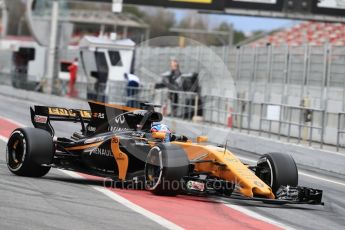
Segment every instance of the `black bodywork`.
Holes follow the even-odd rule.
[[[50,121],[67,121],[80,123],[81,127],[80,132],[74,132],[70,138],[62,137],[58,137],[54,139],[55,151],[51,166],[58,168],[104,177],[109,177],[115,181],[128,182],[145,182],[145,166],[148,155],[151,149],[163,140],[153,139],[149,131],[153,122],[160,122],[162,119],[162,114],[154,111],[155,105],[150,104],[146,104],[140,109],[136,109],[128,107],[116,105],[111,105],[95,102],[89,102],[91,110],[77,110],[53,107],[37,106],[31,109],[31,114],[32,122],[35,128],[44,129],[54,137],[55,132]],[[278,204],[299,204],[303,203],[310,204],[322,204],[322,191],[310,188],[282,186],[277,193],[277,199],[269,199],[257,197],[247,198],[236,194],[234,185],[230,182],[213,177],[209,172],[196,172],[193,168],[195,164],[209,163],[202,160],[196,161],[189,161],[189,172],[183,178],[186,185],[189,182],[205,184],[205,188],[203,190],[184,188],[184,192],[191,194],[210,194],[231,196],[236,198],[254,200]],[[119,140],[118,145],[121,152],[128,156],[128,166],[125,178],[120,178],[119,165],[116,157],[112,148],[112,143],[115,137]],[[172,135],[172,140],[183,142],[188,142],[188,137]],[[254,166],[248,167],[253,171],[260,170],[260,167]],[[212,162],[214,164],[223,164],[220,162]],[[216,188],[212,185],[222,185]]]
[[[111,149],[111,139],[115,136],[120,137],[120,147],[121,151],[127,154],[129,158],[128,170],[126,179],[131,180],[135,177],[143,175],[146,157],[152,146],[149,144],[150,136],[149,131],[153,122],[158,122],[162,120],[162,115],[154,111],[154,105],[145,104],[143,109],[135,109],[123,106],[111,106],[95,102],[89,102],[91,110],[74,110],[54,107],[36,106],[31,109],[31,116],[34,127],[46,130],[54,137],[55,131],[50,121],[64,121],[77,122],[81,124],[81,130],[72,134],[71,138],[61,137],[57,137],[55,141],[56,152],[53,161],[54,167],[87,173],[94,175],[105,176],[116,179],[118,168]]]

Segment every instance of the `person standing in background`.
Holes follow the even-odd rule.
[[[78,58],[75,58],[73,63],[68,67],[68,69],[70,73],[69,90],[68,94],[67,95],[71,97],[76,97],[78,96],[78,92],[75,88],[75,84],[77,79],[78,67]]]
[[[180,80],[182,74],[180,70],[180,67],[178,62],[176,58],[172,58],[170,62],[170,71],[167,72],[162,75],[162,80],[160,83],[156,83],[155,87],[156,89],[163,88],[167,88],[172,91],[180,91],[182,88]],[[171,108],[172,114],[173,116],[177,116],[178,104],[179,100],[177,92],[170,92],[169,95],[169,99],[171,102]]]
[[[124,77],[127,82],[127,87],[126,85],[127,91],[127,106],[132,107],[138,107],[138,102],[137,104],[136,96],[139,94],[140,78],[133,74],[126,73],[125,72]]]
[[[179,84],[179,81],[182,74],[180,70],[180,67],[178,62],[177,59],[173,58],[170,63],[170,69],[171,67],[170,74],[166,77],[168,77],[168,88],[171,90],[177,91],[181,90],[181,88]],[[171,107],[172,115],[176,117],[178,113],[178,107],[179,97],[178,93],[174,92],[169,93],[169,97],[171,101],[172,106]]]

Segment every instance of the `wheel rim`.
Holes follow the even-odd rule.
[[[7,164],[11,171],[18,171],[22,166],[25,158],[26,152],[26,142],[24,136],[21,132],[17,131],[13,133],[12,134],[7,145],[6,158]]]
[[[145,183],[146,189],[151,190],[153,190],[157,188],[157,187],[160,183],[162,178],[163,168],[163,166],[162,153],[160,149],[161,148],[155,147],[150,150],[150,151],[147,157],[145,167]]]
[[[270,178],[269,176],[270,180],[270,183],[269,184],[272,189],[273,185],[273,172],[271,164],[269,160],[267,160],[267,164],[269,169]]]
[[[262,170],[260,170],[260,173],[259,178],[269,186],[272,188],[273,184],[273,175],[272,166],[269,160],[267,158],[264,162],[260,163],[260,168],[262,168]]]

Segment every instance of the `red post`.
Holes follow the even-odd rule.
[[[77,79],[78,65],[77,60],[75,60],[68,68],[68,69],[70,73],[69,90],[68,94],[67,95],[71,97],[76,97],[78,96],[78,92],[75,88],[75,84]]]
[[[230,107],[228,111],[227,123],[227,127],[232,128],[233,124],[233,118],[232,116],[233,110],[234,109]]]

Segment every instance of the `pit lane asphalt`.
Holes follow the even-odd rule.
[[[53,168],[45,177],[37,179],[20,177],[14,175],[9,172],[6,165],[5,154],[5,143],[0,140],[0,229],[86,229],[130,229],[163,229],[163,227],[139,214],[119,204],[86,185],[96,185],[103,186],[99,182],[74,179]],[[29,107],[32,103],[11,99],[0,96],[0,116],[7,117],[29,126],[30,124]],[[59,126],[56,130],[60,133],[66,132],[66,127]]]
[[[53,168],[48,175],[40,179],[34,179],[18,177],[10,174],[5,164],[5,144],[0,140],[0,229],[68,229],[72,228],[83,229],[136,229],[141,228],[160,229],[161,226],[130,210],[88,187],[84,183],[94,185],[95,182],[72,179]],[[345,186],[325,181],[300,175],[300,185],[308,186],[324,190],[324,198],[325,206],[293,205],[270,205],[259,202],[252,202],[220,198],[225,203],[244,208],[281,223],[292,228],[301,229],[343,229],[345,224]],[[0,116],[9,118],[26,125],[31,126],[29,108],[34,102],[26,101],[0,96]],[[56,126],[57,135],[67,136],[80,127],[72,125]],[[235,150],[235,153],[248,158],[256,158],[248,152]],[[330,175],[325,175],[320,173],[310,172],[315,176],[325,177],[339,181],[339,178],[334,178]],[[343,179],[340,183],[345,183]]]

